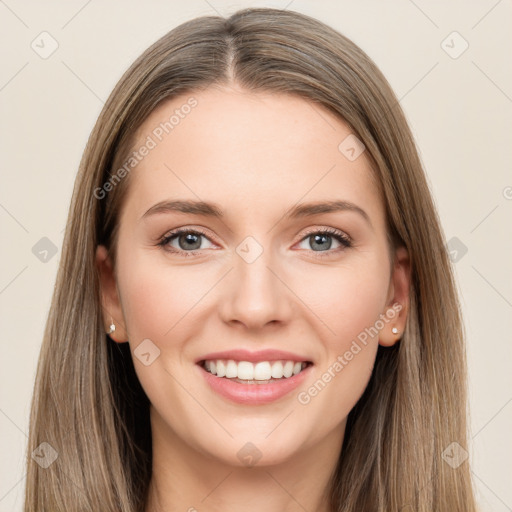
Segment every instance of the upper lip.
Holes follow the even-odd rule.
[[[244,349],[232,349],[219,352],[213,352],[196,359],[195,363],[199,363],[205,360],[217,360],[221,359],[253,362],[279,360],[289,360],[297,362],[302,362],[304,361],[311,362],[308,357],[281,350],[273,349],[268,349],[257,351],[251,351]]]

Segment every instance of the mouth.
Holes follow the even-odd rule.
[[[314,366],[311,361],[301,361],[287,359],[250,361],[230,359],[215,359],[198,360],[195,366],[202,376],[208,388],[223,399],[243,405],[258,406],[272,403],[282,399],[291,399],[292,392],[308,380]]]
[[[205,371],[216,377],[241,384],[256,385],[261,385],[288,380],[301,373],[307,368],[314,364],[310,361],[296,361],[283,359],[279,360],[259,361],[255,362],[243,360],[239,361],[232,359],[206,359],[198,362],[198,365],[202,367]]]

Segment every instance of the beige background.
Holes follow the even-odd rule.
[[[512,215],[511,130],[512,110],[511,31],[512,9],[511,0],[447,1],[321,1],[229,2],[217,0],[127,2],[110,0],[34,1],[0,0],[1,73],[0,77],[1,161],[0,215],[1,227],[0,303],[2,323],[0,393],[0,512],[21,511],[25,478],[24,459],[30,400],[42,335],[54,283],[71,192],[82,151],[102,104],[123,72],[144,49],[171,28],[195,16],[218,13],[227,15],[242,7],[262,5],[296,10],[319,18],[354,40],[375,60],[395,90],[416,137],[442,221],[447,242],[468,248],[465,254],[459,250],[454,264],[461,293],[468,338],[472,440],[468,450],[482,511],[512,511],[512,339],[511,219]],[[43,237],[50,239],[58,251],[44,263],[31,250]],[[45,60],[33,48],[51,50],[52,37],[59,47]]]

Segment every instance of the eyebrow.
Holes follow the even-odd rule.
[[[192,200],[166,200],[158,203],[149,208],[142,216],[141,220],[152,215],[173,212],[178,212],[217,218],[222,219],[224,214],[220,206],[214,203]],[[361,215],[369,225],[374,228],[367,212],[353,203],[343,200],[336,200],[332,201],[303,203],[296,205],[287,211],[283,216],[290,219],[306,217],[322,214],[343,211],[352,211]]]

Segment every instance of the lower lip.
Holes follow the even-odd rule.
[[[308,375],[313,365],[310,365],[297,374],[291,377],[273,381],[267,384],[245,384],[233,381],[230,379],[213,375],[198,364],[197,366],[208,384],[213,390],[224,397],[241,404],[254,405],[270,403],[275,401],[285,396],[298,387]]]

